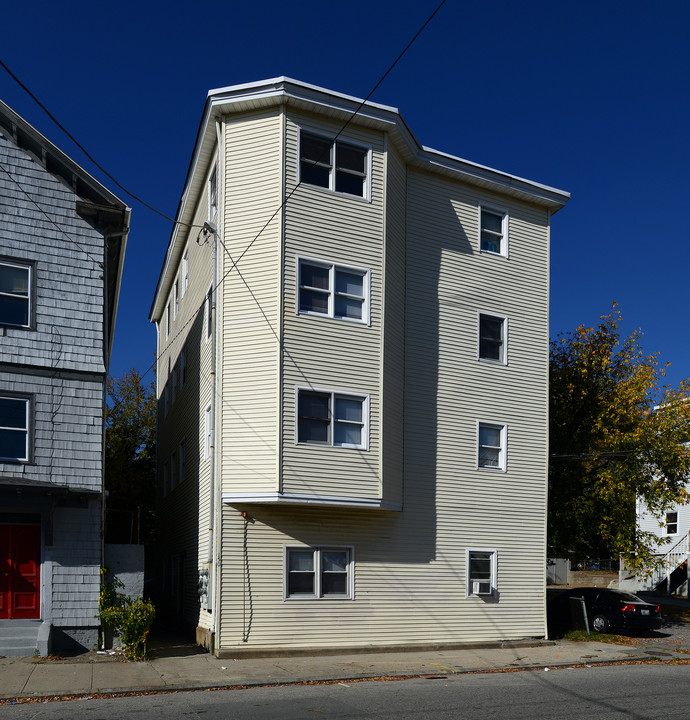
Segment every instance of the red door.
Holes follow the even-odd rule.
[[[0,528],[0,619],[36,619],[40,617],[40,525],[12,525],[2,524]]]

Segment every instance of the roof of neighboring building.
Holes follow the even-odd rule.
[[[108,238],[106,263],[108,268],[106,293],[107,301],[107,359],[112,348],[123,266],[131,212],[127,205],[0,99],[0,133],[22,150],[26,152],[48,172],[66,184],[77,197],[76,210],[83,217],[103,229]]]

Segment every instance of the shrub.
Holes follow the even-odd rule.
[[[101,591],[99,601],[99,617],[102,622],[107,624],[122,640],[125,656],[131,660],[141,660],[145,658],[146,652],[146,640],[151,626],[155,618],[155,607],[151,601],[138,598],[134,599],[119,592],[123,585],[120,581],[111,577],[106,567],[101,570],[102,580]]]

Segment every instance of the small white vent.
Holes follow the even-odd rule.
[[[472,594],[477,595],[491,595],[491,585],[489,581],[472,581]]]

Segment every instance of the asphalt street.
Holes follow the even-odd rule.
[[[75,700],[69,702],[0,706],[0,717],[18,720],[65,720],[70,719],[117,720],[165,714],[167,720],[198,718],[205,720],[293,720],[314,717],[350,720],[371,718],[404,720],[422,718],[475,720],[583,720],[587,719],[684,720],[688,718],[687,689],[690,678],[690,665],[626,665],[458,675],[435,679],[422,678],[382,682],[341,682],[328,684],[261,687],[238,690],[184,692],[135,697]]]

